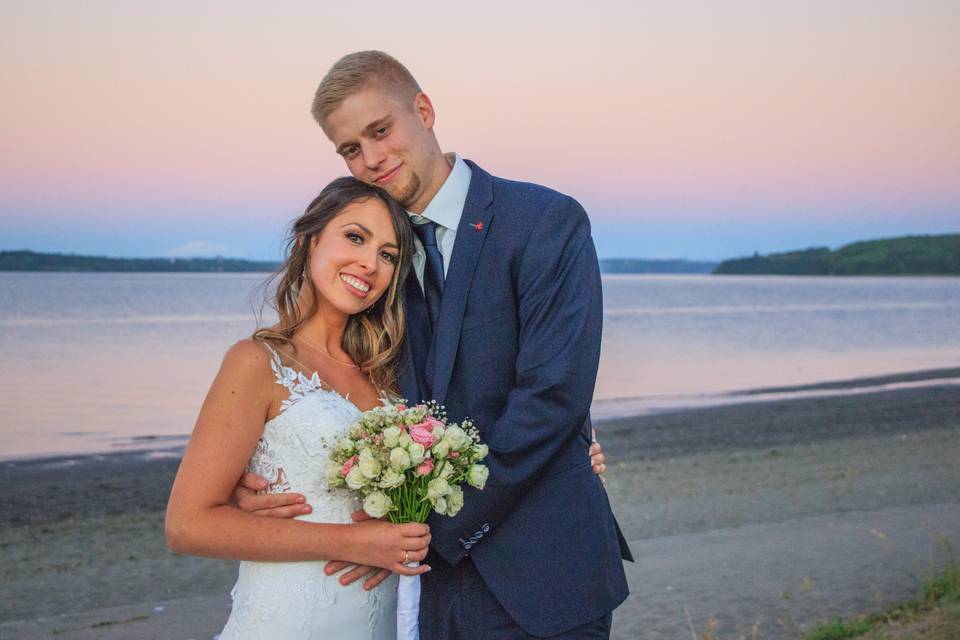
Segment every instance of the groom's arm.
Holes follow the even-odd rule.
[[[590,408],[599,359],[602,322],[602,296],[598,263],[586,213],[574,199],[560,195],[544,212],[528,238],[518,274],[517,289],[520,334],[515,371],[516,383],[496,424],[483,431],[493,435],[488,458],[484,461],[491,471],[484,491],[470,491],[460,512],[456,518],[431,517],[432,547],[451,564],[459,563],[473,544],[482,544],[482,535],[497,526],[561,451],[565,450],[580,432]]]

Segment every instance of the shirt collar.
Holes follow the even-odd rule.
[[[460,221],[468,193],[472,170],[456,153],[447,155],[453,159],[453,166],[450,173],[441,187],[432,199],[420,216],[424,217],[447,229],[456,230]]]

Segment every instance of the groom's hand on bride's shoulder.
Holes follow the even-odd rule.
[[[267,488],[268,484],[267,480],[256,474],[247,472],[243,474],[234,490],[232,497],[234,503],[240,510],[257,515],[280,518],[290,518],[310,513],[312,509],[306,502],[303,495],[295,493],[270,493],[262,494],[258,492]]]

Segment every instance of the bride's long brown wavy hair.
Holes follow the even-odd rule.
[[[398,242],[398,261],[387,289],[371,307],[348,318],[343,337],[342,347],[380,389],[397,392],[396,374],[403,338],[404,316],[402,301],[402,287],[410,267],[413,250],[412,230],[406,211],[383,190],[350,177],[342,177],[331,182],[307,207],[304,213],[292,223],[286,251],[287,259],[267,283],[276,282],[276,292],[270,304],[280,317],[275,327],[257,329],[251,337],[255,340],[292,345],[292,337],[300,326],[317,311],[316,289],[307,272],[311,240],[322,232],[333,218],[351,203],[376,197],[387,207]],[[297,302],[305,286],[310,288],[312,305],[304,314]]]

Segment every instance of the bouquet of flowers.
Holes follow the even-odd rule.
[[[452,517],[462,509],[464,498],[462,484],[466,483],[482,491],[488,476],[488,468],[479,462],[488,455],[488,447],[480,442],[477,429],[470,420],[450,424],[443,407],[433,402],[410,407],[400,404],[375,408],[364,413],[332,446],[331,458],[326,470],[326,479],[331,488],[346,487],[362,497],[364,511],[373,518],[385,517],[392,523],[425,522],[431,511]],[[397,607],[397,637],[403,639],[418,638],[419,577],[400,576]]]
[[[444,409],[434,402],[410,407],[402,404],[375,408],[366,412],[334,443],[326,474],[330,488],[345,486],[362,497],[364,511],[373,518],[385,517],[392,523],[425,522],[431,511],[442,515],[455,516],[463,506],[463,483],[483,490],[489,470],[479,462],[488,454],[488,447],[480,443],[477,429],[470,420],[452,424],[447,421]]]

